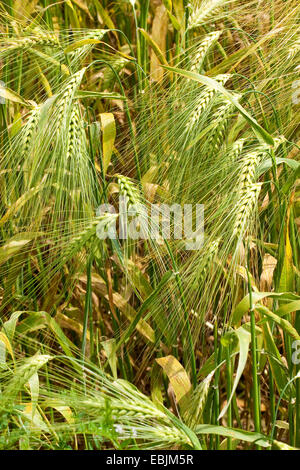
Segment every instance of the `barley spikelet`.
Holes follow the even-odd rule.
[[[60,47],[59,41],[55,35],[50,33],[47,33],[39,31],[36,35],[20,37],[21,38],[7,38],[6,45],[10,48],[14,49],[25,48],[29,48],[39,46],[46,47],[44,46],[51,47],[56,47],[54,48]]]
[[[300,39],[297,39],[290,48],[288,52],[288,59],[291,59],[295,57],[300,51]]]
[[[224,143],[224,138],[228,125],[231,116],[235,110],[235,106],[231,103],[227,101],[221,106],[217,110],[213,116],[214,127],[212,130],[210,138],[208,140],[207,146],[210,152],[217,152]]]
[[[189,130],[195,126],[199,121],[201,116],[206,109],[217,92],[213,89],[207,87],[199,96],[196,103],[196,106],[191,115],[186,125],[186,129]],[[229,80],[230,76],[231,75],[226,74],[222,75],[215,76],[216,81],[223,85]]]
[[[77,400],[74,403],[74,408],[75,406],[83,410],[88,414],[93,414],[105,409],[107,405],[107,401],[109,400],[109,407],[112,413],[113,419],[119,422],[128,419],[140,419],[144,418],[161,419],[165,418],[166,415],[153,406],[149,406],[148,401],[145,396],[142,403],[135,402],[127,399],[123,401],[116,400],[103,396],[97,396],[97,399],[89,400]]]
[[[195,270],[195,266],[191,264],[191,270],[187,278],[187,282],[190,288],[194,290],[199,290],[199,286],[202,287],[205,285],[205,281],[208,275],[209,275],[210,269],[215,260],[218,253],[219,247],[221,241],[220,237],[216,239],[211,241],[207,243],[204,247],[198,262],[197,261],[196,273]],[[189,275],[194,280],[190,284]]]
[[[207,0],[202,2],[194,9],[190,15],[188,29],[192,29],[201,25],[205,23],[214,17],[218,13],[220,8],[225,4],[226,0]]]
[[[173,445],[178,445],[183,444],[192,445],[191,441],[190,440],[186,434],[174,426],[173,427],[156,425],[153,429],[152,431],[153,437],[157,437],[159,439],[164,439],[164,441],[168,443],[168,447],[171,447],[173,443]]]
[[[194,391],[190,401],[190,406],[185,412],[183,416],[185,423],[192,429],[197,425],[201,423],[201,421],[205,405],[208,395],[212,378],[213,378],[214,372],[212,372],[198,385]]]
[[[27,154],[28,147],[29,147],[32,140],[32,137],[38,121],[39,116],[40,106],[35,106],[33,110],[31,110],[30,114],[26,123],[23,129],[23,133],[22,138],[23,136],[22,148],[21,152],[23,156]]]
[[[255,177],[258,164],[260,163],[262,153],[259,149],[258,151],[254,151],[249,153],[244,157],[240,175],[239,180],[239,192],[242,198],[247,191],[248,186],[252,184],[255,180]]]
[[[141,194],[139,190],[132,180],[129,178],[122,175],[117,175],[119,188],[120,188],[120,195],[121,195],[127,198],[126,199],[128,206],[140,204],[142,201]]]
[[[103,29],[94,29],[85,32],[84,37],[86,39],[91,39],[98,40],[100,41],[107,32],[107,30]]]
[[[102,84],[102,89],[105,90],[110,90],[113,86],[116,80],[116,78],[115,74],[112,69],[108,66],[104,68],[103,72],[104,78]],[[109,62],[117,74],[119,74],[122,70],[130,61],[126,58],[117,56],[117,57]]]
[[[233,235],[241,236],[244,232],[247,224],[256,205],[261,188],[261,184],[256,183],[256,178],[257,168],[263,157],[263,156],[268,154],[269,146],[267,145],[261,145],[259,148],[250,152],[243,158],[241,170],[239,178],[237,193],[238,202],[236,215],[234,224]],[[282,142],[282,138],[275,138],[275,150]]]
[[[60,132],[62,124],[66,116],[65,110],[72,106],[72,100],[76,91],[80,84],[86,69],[83,68],[72,76],[68,82],[63,93],[58,102],[58,105],[56,111],[58,117],[56,124],[58,132]]]
[[[74,36],[74,40],[89,39],[99,41],[101,41],[103,37],[107,32],[109,30],[96,29],[92,30],[84,31],[84,35],[82,38],[82,31],[77,34],[75,32]],[[76,50],[71,50],[73,51],[68,52],[68,55],[71,59],[74,64],[78,59],[78,65],[83,57],[88,53],[92,50],[91,49],[96,45],[94,44],[85,44],[80,47],[77,47]]]
[[[214,31],[216,32],[209,33],[203,40],[198,47],[195,55],[192,60],[191,67],[191,71],[194,72],[199,72],[201,69],[206,56],[208,52],[211,47],[219,38],[221,34],[221,31]]]
[[[243,149],[246,139],[241,138],[234,142],[231,149],[230,148],[229,157],[231,160],[232,161],[237,161],[241,154],[243,150]]]
[[[68,159],[81,153],[82,142],[81,138],[82,136],[80,118],[79,109],[77,105],[72,110],[69,125],[67,150],[66,154]]]
[[[208,272],[209,268],[211,264],[214,260],[217,254],[219,247],[220,242],[220,238],[218,238],[209,243],[202,257],[199,267],[199,269],[200,267],[198,280],[201,286]]]
[[[240,194],[241,198],[238,205],[238,209],[236,214],[235,219],[233,230],[233,236],[237,236],[238,238],[244,235],[253,212],[256,206],[261,189],[263,183],[251,183],[244,187]]]
[[[7,385],[3,391],[2,396],[0,400],[0,405],[3,409],[14,400],[18,393],[34,374],[45,364],[51,359],[51,355],[41,355],[37,354],[37,355],[25,360],[23,365],[22,365],[15,371],[14,376]]]
[[[97,234],[98,238],[102,238],[99,235],[105,228],[117,218],[117,214],[107,214],[101,215],[96,217],[86,225],[82,231],[75,237],[71,241],[65,253],[66,259],[81,251],[83,247],[85,247]]]

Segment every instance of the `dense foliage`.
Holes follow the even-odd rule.
[[[69,0],[54,2],[47,0],[7,0],[0,3],[0,449],[285,449],[300,448],[300,237],[300,158],[299,109],[300,7],[298,0],[253,1],[249,0],[119,0]],[[195,250],[186,249],[190,241],[166,235],[160,227],[151,239],[145,213],[154,205],[204,205],[204,243]],[[120,195],[125,199],[133,217],[139,218],[135,230],[144,232],[144,237],[121,238]],[[101,204],[110,204],[115,213],[98,211]],[[116,238],[101,236],[116,227]],[[170,230],[175,233],[179,222],[175,220]]]

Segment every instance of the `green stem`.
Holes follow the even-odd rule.
[[[92,299],[91,273],[92,269],[92,258],[90,255],[88,258],[86,271],[87,275],[86,297],[85,298],[84,317],[83,330],[82,341],[82,345],[81,349],[83,361],[84,361],[86,349],[86,340],[89,317],[91,315]]]
[[[189,348],[189,352],[191,359],[191,365],[192,379],[193,387],[195,388],[197,384],[197,379],[196,360],[194,351],[194,347],[192,335],[189,320],[189,316],[186,302],[183,290],[181,278],[178,269],[177,264],[174,257],[171,249],[166,239],[164,239],[168,252],[170,256],[173,268],[175,272],[175,278],[180,295],[181,301],[183,307],[184,315],[187,331],[187,339]]]
[[[231,396],[232,390],[232,371],[231,352],[230,343],[226,348],[226,378],[227,388],[226,386],[227,400],[229,401]],[[227,415],[227,426],[231,428],[232,428],[233,424],[232,404],[232,400],[228,406]],[[227,450],[232,450],[232,438],[228,438],[227,443]]]
[[[255,318],[255,314],[253,306],[253,301],[250,274],[249,270],[247,269],[248,278],[249,300],[250,310],[251,334],[252,356],[252,369],[253,391],[253,414],[255,431],[260,433],[260,394],[258,377],[257,358],[256,330]]]

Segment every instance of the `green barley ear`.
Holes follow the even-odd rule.
[[[64,120],[66,120],[67,114],[66,110],[71,109],[72,107],[72,101],[74,97],[75,93],[80,85],[84,74],[87,68],[83,68],[73,75],[69,80],[64,88],[63,92],[58,96],[56,113],[58,117],[58,120],[56,124],[57,131],[60,132],[63,130],[62,125]]]
[[[212,99],[216,95],[216,91],[210,88],[206,87],[200,94],[196,100],[194,109],[189,118],[186,125],[186,130],[188,131],[192,129],[196,126],[200,119],[202,115],[207,109],[211,103]],[[230,74],[225,74],[221,75],[215,76],[215,80],[219,82],[220,84],[225,85],[230,78]]]
[[[233,230],[233,236],[236,236],[238,238],[243,237],[247,229],[249,221],[257,204],[258,198],[262,187],[262,183],[250,183],[244,185],[239,194],[240,199],[238,205],[235,218]]]
[[[72,422],[64,427],[61,423],[53,421],[52,426],[53,431],[58,432],[64,429],[67,433],[74,432],[88,432],[92,422],[97,431],[97,435],[106,438],[115,433],[118,440],[123,441],[133,437],[139,440],[139,448],[169,448],[176,445],[193,445],[191,438],[197,441],[196,436],[163,406],[158,406],[147,396],[126,380],[120,379],[114,380],[93,364],[86,364],[83,369],[74,357],[70,361],[63,357],[56,357],[58,367],[51,367],[46,372],[42,370],[39,375],[48,379],[40,381],[39,406],[44,410],[50,405],[54,407],[66,407],[72,410]],[[111,430],[103,429],[103,417],[109,410],[109,423]]]
[[[297,39],[292,45],[289,50],[288,53],[288,59],[292,59],[295,58],[300,51],[300,39]]]
[[[5,42],[9,49],[28,49],[34,47],[49,47],[60,48],[60,43],[55,34],[47,33],[40,31],[36,31],[36,34],[22,37],[7,38]]]
[[[211,33],[210,33],[206,36],[205,37],[197,47],[195,53],[195,54],[192,59],[190,69],[193,72],[200,72],[203,66],[204,61],[209,51],[213,45],[219,38],[221,34],[221,31],[215,31]]]
[[[102,84],[102,89],[105,90],[111,90],[113,87],[116,81],[116,76],[114,72],[114,71],[119,75],[124,68],[130,61],[124,57],[117,56],[107,62],[113,67],[113,71],[109,66],[104,67],[103,71],[104,77]]]
[[[80,154],[82,142],[80,137],[82,135],[80,127],[80,114],[78,106],[74,106],[74,107],[71,113],[69,125],[69,129],[66,156],[67,154],[67,159],[72,158],[78,151]]]
[[[218,238],[210,242],[205,245],[197,267],[197,274],[195,283],[193,288],[199,288],[199,286],[203,286],[206,278],[209,273],[209,271],[217,256],[221,240],[222,239]]]
[[[213,378],[214,372],[212,372],[199,384],[197,386],[193,392],[192,396],[190,399],[190,406],[184,411],[183,418],[186,424],[192,429],[199,424],[201,424],[203,414],[208,395],[212,378]]]
[[[241,171],[239,177],[237,195],[237,203],[236,212],[233,230],[233,236],[242,237],[246,231],[248,222],[257,203],[262,184],[258,183],[255,183],[256,179],[256,174],[258,166],[261,161],[263,155],[268,150],[268,146],[264,145],[253,151],[246,154],[242,161]]]
[[[69,244],[66,250],[65,254],[65,258],[67,259],[81,251],[82,249],[87,247],[88,244],[93,242],[97,240],[96,235],[100,238],[102,233],[109,228],[109,226],[115,222],[119,214],[112,214],[108,213],[96,217],[92,220],[81,230],[79,234],[74,237]]]
[[[225,100],[221,106],[217,108],[213,115],[212,119],[214,124],[212,129],[210,135],[206,145],[209,153],[214,153],[218,152],[222,146],[222,145],[226,145],[226,141],[225,137],[229,122],[231,117],[235,112],[235,107],[229,102]],[[238,100],[241,95],[237,96]]]
[[[34,356],[25,360],[23,364],[15,370],[13,377],[4,388],[2,394],[0,398],[0,407],[4,409],[13,402],[17,395],[34,374],[50,360],[53,358],[49,355],[42,355],[38,354]]]
[[[24,176],[28,182],[29,167],[30,169],[29,159],[30,149],[33,143],[33,139],[35,138],[36,131],[39,119],[41,107],[37,105],[30,113],[27,121],[23,129],[21,136],[22,138],[20,147],[20,160],[24,162],[23,171],[24,169]]]
[[[231,150],[230,148],[229,152],[229,156],[230,160],[235,161],[237,161],[240,156],[242,153],[244,145],[246,141],[246,139],[242,138],[237,140],[232,144]]]
[[[205,0],[200,2],[196,2],[196,6],[192,10],[189,17],[188,29],[193,29],[204,24],[213,18],[217,14],[219,13],[221,7],[225,4],[227,0]]]
[[[121,175],[117,175],[117,179],[120,190],[120,195],[126,197],[127,202],[128,206],[140,204],[142,201],[141,193],[139,189],[136,185],[133,180],[125,176]]]

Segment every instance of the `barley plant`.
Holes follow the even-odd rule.
[[[298,0],[259,2],[243,0],[136,0],[25,1],[5,0],[0,6],[0,449],[27,450],[185,449],[204,450],[272,450],[300,449],[300,137],[299,128],[300,6]],[[187,206],[204,208],[202,242],[192,249],[196,212],[188,213],[192,236],[183,232],[184,212],[167,219],[165,210]]]

